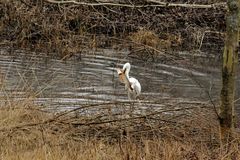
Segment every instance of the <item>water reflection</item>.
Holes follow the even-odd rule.
[[[35,102],[53,108],[70,108],[78,106],[81,104],[112,101],[116,100],[121,101],[127,100],[127,94],[123,86],[118,80],[116,68],[127,62],[132,63],[132,70],[131,75],[139,80],[142,86],[142,93],[140,100],[157,101],[160,99],[167,98],[177,99],[182,98],[194,100],[198,100],[209,101],[205,91],[208,90],[211,94],[213,99],[218,97],[220,88],[220,74],[215,64],[211,62],[207,65],[200,65],[185,56],[186,64],[179,61],[175,63],[166,61],[164,63],[160,61],[152,62],[144,62],[127,56],[129,52],[125,51],[103,50],[85,55],[81,55],[81,61],[76,55],[64,61],[50,55],[42,54],[26,53],[22,51],[14,51],[14,54],[10,54],[7,49],[1,49],[0,67],[3,74],[5,84],[1,94],[7,93],[14,98],[24,98],[25,95],[31,93],[36,97]]]

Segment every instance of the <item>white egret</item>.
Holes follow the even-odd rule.
[[[141,86],[139,82],[136,78],[130,77],[129,76],[130,69],[131,67],[130,63],[125,63],[122,69],[119,69],[118,67],[117,71],[119,76],[120,82],[124,83],[125,85],[125,89],[126,89],[128,93],[128,97],[130,100],[134,100],[135,99],[140,95],[141,91]]]

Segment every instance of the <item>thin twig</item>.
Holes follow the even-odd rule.
[[[142,5],[126,4],[120,3],[116,3],[108,2],[110,3],[102,2],[95,3],[81,2],[73,0],[64,0],[60,1],[52,0],[44,0],[50,3],[61,4],[74,4],[78,5],[93,6],[116,6],[132,8],[136,8],[153,7],[176,7],[193,8],[213,8],[217,8],[222,7],[226,8],[226,3],[217,3],[205,5],[201,4],[188,4],[182,3],[184,4],[176,3],[170,3],[162,2],[154,0],[148,0],[148,2],[155,3],[157,4]]]
[[[217,108],[215,104],[216,103],[214,103],[209,91],[204,87],[203,87],[201,83],[195,79],[191,71],[190,75],[191,73],[191,78],[202,90],[203,88],[203,91],[207,94],[208,98],[210,101],[213,107],[213,109],[218,119],[220,120],[221,118],[217,110]]]
[[[148,114],[140,116],[125,118],[116,119],[112,120],[102,121],[97,122],[81,123],[66,123],[69,124],[73,125],[78,126],[76,125],[80,126],[83,126],[96,125],[109,123],[120,122],[132,120],[139,119],[144,119],[150,116],[156,115],[168,112],[173,112],[185,110],[190,110],[198,108],[199,107],[187,107],[185,108],[179,108],[175,109],[163,110],[156,112],[155,112]],[[200,107],[203,108],[205,107]]]
[[[128,102],[108,102],[110,103],[92,104],[84,106],[68,111],[62,113],[44,121],[36,123],[29,123],[16,126],[13,126],[8,128],[4,127],[5,128],[0,128],[0,132],[1,131],[20,129],[26,127],[31,127],[45,124],[57,121],[59,118],[67,114],[74,112],[78,110],[96,106],[98,106],[96,107],[104,105],[123,104]],[[121,121],[126,121],[130,120],[146,118],[146,117],[160,114],[168,112],[173,112],[185,110],[191,110],[196,108],[198,107],[188,107],[184,108],[179,108],[175,109],[161,110],[157,112],[152,113],[140,116],[127,118],[117,119],[105,121],[98,122],[82,123],[70,123],[68,124],[75,125],[83,125],[87,126],[90,125],[94,125],[110,123]],[[200,108],[204,108],[203,106]]]

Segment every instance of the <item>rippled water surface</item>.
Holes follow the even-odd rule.
[[[169,98],[178,100],[183,99],[203,101],[209,101],[209,94],[215,101],[220,94],[221,82],[221,77],[219,65],[216,58],[197,56],[199,58],[187,57],[186,54],[179,54],[181,58],[177,58],[173,60],[167,60],[164,58],[155,60],[155,62],[147,62],[133,56],[130,56],[128,51],[116,51],[107,49],[98,51],[90,51],[86,53],[73,56],[66,60],[61,60],[60,58],[45,54],[27,53],[23,51],[13,51],[9,52],[8,49],[1,49],[0,56],[0,66],[2,77],[4,81],[1,94],[13,99],[22,99],[30,95],[34,97],[35,102],[50,108],[64,109],[76,107],[82,104],[90,103],[114,101],[123,101],[127,100],[127,95],[123,85],[118,80],[116,67],[122,67],[123,63],[130,62],[132,65],[130,75],[138,79],[142,86],[142,93],[140,97],[140,101],[156,101]]]

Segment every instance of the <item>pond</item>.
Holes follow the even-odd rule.
[[[124,50],[118,51],[110,49],[105,49],[94,51],[87,51],[74,55],[66,60],[62,60],[58,57],[51,55],[47,55],[43,53],[33,53],[25,51],[12,51],[7,48],[0,49],[0,68],[4,85],[2,86],[1,95],[16,100],[20,100],[30,96],[34,97],[34,102],[54,110],[63,110],[80,106],[81,104],[98,103],[116,101],[128,101],[127,95],[123,85],[119,82],[116,67],[120,67],[127,62],[131,62],[131,68],[130,75],[138,79],[142,86],[142,92],[140,97],[140,101],[151,101],[153,104],[161,99],[189,100],[194,101],[200,101],[210,103],[210,96],[212,101],[218,104],[221,86],[221,65],[218,57],[201,53],[191,53],[179,52],[175,58],[167,58],[168,56],[161,55],[153,61],[149,61],[143,60],[135,55],[130,54],[129,50]],[[3,101],[7,101],[6,97]],[[238,101],[236,103],[238,107]]]

